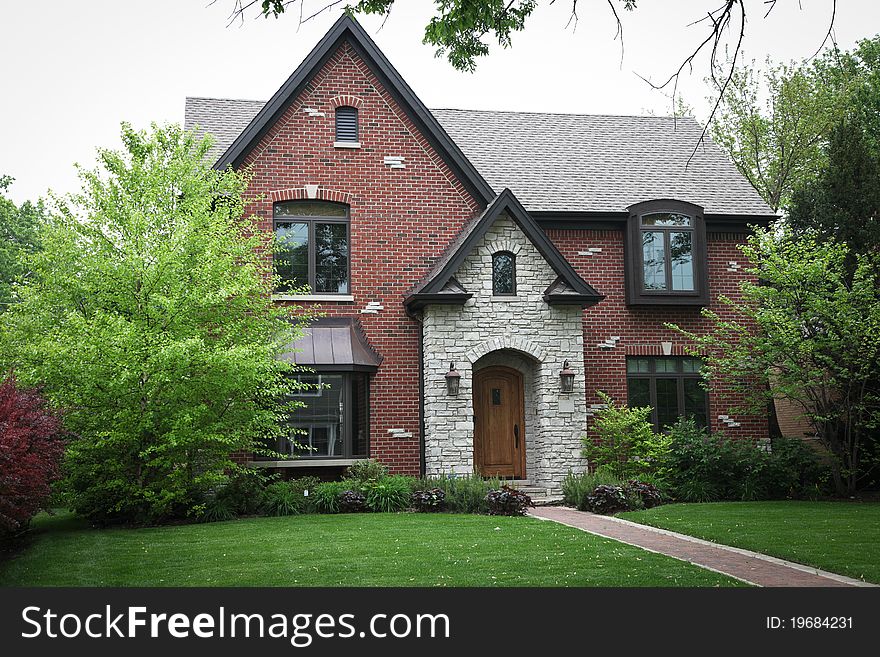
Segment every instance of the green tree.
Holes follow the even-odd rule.
[[[774,64],[768,59],[764,71],[746,65],[735,68],[726,92],[721,98],[718,111],[710,127],[710,135],[728,154],[738,169],[775,212],[788,204],[793,189],[816,174],[823,164],[823,142],[833,121],[836,108],[823,89],[817,86],[817,78],[807,66]]]
[[[205,157],[211,140],[198,141],[174,125],[140,132],[122,124],[123,151],[99,150],[99,168],[80,171],[82,192],[56,202],[42,232],[43,249],[30,259],[32,275],[20,291],[21,301],[2,317],[3,366],[14,367],[23,384],[40,383],[51,400],[65,410],[66,425],[76,435],[67,448],[65,471],[75,510],[97,522],[154,521],[197,511],[206,491],[223,482],[234,451],[266,449],[278,436],[283,417],[291,408],[282,403],[291,366],[276,357],[298,334],[299,321],[270,301],[275,280],[266,251],[269,246],[244,213],[247,176],[231,171],[214,171]]]
[[[771,398],[784,397],[799,405],[824,445],[834,457],[833,478],[838,493],[850,495],[857,491],[861,475],[876,464],[865,460],[865,454],[873,454],[880,425],[880,390],[877,377],[880,347],[880,253],[853,254],[845,243],[826,239],[813,230],[795,233],[788,227],[777,230],[759,230],[742,250],[752,265],[747,271],[758,283],[746,278],[741,284],[741,299],[720,298],[728,310],[722,315],[706,308],[703,313],[713,324],[713,331],[703,336],[678,329],[694,341],[694,352],[704,356],[709,380],[723,380],[731,393],[746,401],[741,411],[764,412]],[[772,389],[754,382],[773,380]],[[850,271],[850,259],[856,263]]]
[[[814,231],[819,237],[839,242],[847,246],[847,269],[852,275],[857,267],[857,255],[876,252],[880,244],[880,151],[873,149],[879,142],[880,123],[866,124],[862,111],[854,111],[831,129],[830,142],[826,151],[827,164],[814,178],[793,191],[789,212],[788,221],[793,230],[799,232]]]
[[[19,206],[3,195],[14,180],[8,176],[0,176],[0,313],[5,312],[17,297],[15,287],[16,282],[27,275],[25,260],[28,254],[32,254],[39,248],[38,227],[44,213],[42,202],[35,204],[27,201]]]
[[[876,136],[880,134],[880,35],[870,39],[862,40],[852,52],[829,51],[812,63],[774,64],[769,58],[763,71],[753,65],[734,66],[729,85],[723,91],[716,86],[716,98],[720,98],[718,110],[710,127],[712,138],[726,150],[739,170],[752,184],[774,211],[788,209],[795,189],[803,188],[828,168],[829,143],[833,131],[841,121],[855,121],[864,128],[864,134],[873,136],[866,146],[878,153]]]

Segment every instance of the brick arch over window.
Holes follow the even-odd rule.
[[[351,95],[346,94],[336,96],[330,99],[331,106],[335,109],[339,107],[348,106],[360,109],[363,102],[361,98]]]
[[[307,200],[320,200],[345,204],[350,206],[354,195],[349,192],[337,190],[332,190],[315,186],[308,186],[269,191],[270,200],[274,203],[284,201]]]
[[[544,349],[533,341],[514,336],[500,336],[487,341],[469,350],[465,355],[468,361],[472,364],[484,356],[492,352],[500,350],[511,350],[519,352],[526,355],[538,362],[544,362],[546,359],[546,353]]]

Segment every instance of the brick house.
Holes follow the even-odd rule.
[[[767,416],[734,416],[735,399],[725,395],[723,385],[707,393],[699,386],[699,361],[686,357],[684,339],[664,326],[670,321],[698,332],[708,328],[699,311],[705,306],[720,310],[718,295],[736,296],[745,263],[738,249],[753,224],[767,224],[775,215],[715,145],[705,142],[687,164],[702,129],[693,119],[427,109],[357,22],[342,16],[269,102],[187,98],[185,126],[214,134],[216,167],[249,167],[253,173],[251,191],[263,198],[249,207],[263,231],[274,231],[283,247],[275,266],[287,284],[311,288],[304,297],[279,288],[276,302],[320,306],[324,315],[287,356],[316,370],[304,378],[323,385],[301,397],[308,405],[294,418],[311,450],[298,459],[262,465],[333,472],[359,458],[373,457],[408,475],[480,472],[525,480],[542,489],[557,490],[565,473],[586,468],[579,444],[599,403],[598,389],[634,404],[651,404],[658,428],[685,414],[732,437],[767,438]]]

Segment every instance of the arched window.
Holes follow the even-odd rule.
[[[504,251],[493,254],[492,259],[493,296],[511,296],[516,294],[516,284],[515,255],[507,251]]]
[[[705,305],[708,301],[708,291],[705,225],[701,207],[692,204],[673,200],[656,200],[630,206],[628,245],[628,275],[627,296],[629,304]]]
[[[289,201],[274,204],[274,227],[277,245],[274,260],[275,271],[282,278],[278,292],[288,292],[293,288],[308,287],[313,294],[348,294],[350,290],[349,247],[349,214],[347,206],[323,201]]]
[[[360,142],[359,141],[358,108],[349,106],[339,106],[335,112],[335,142],[354,143]]]

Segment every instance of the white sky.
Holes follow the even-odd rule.
[[[185,95],[267,100],[274,93],[341,13],[343,3],[298,28],[297,9],[277,20],[259,18],[226,27],[233,0],[117,0],[0,0],[0,172],[17,178],[9,192],[16,202],[45,196],[47,189],[64,194],[79,188],[73,162],[92,167],[96,146],[119,147],[119,123],[124,120],[141,129],[151,122],[182,122]],[[720,4],[720,0],[642,0],[636,12],[622,12],[626,50],[622,68],[613,18],[604,0],[580,0],[578,29],[567,29],[571,0],[542,1],[522,32],[514,35],[512,50],[493,46],[489,57],[480,60],[475,74],[457,72],[420,40],[433,8],[432,0],[398,0],[382,30],[380,17],[359,19],[389,59],[428,107],[620,114],[669,113],[670,100],[649,87],[635,72],[655,80],[667,77],[705,34],[705,25],[686,26]],[[826,33],[832,0],[780,0],[767,20],[764,0],[746,0],[750,14],[745,45],[747,57],[762,62],[769,51],[778,60],[802,59],[813,54]],[[840,47],[847,49],[880,31],[880,3],[875,0],[838,0],[835,34]],[[703,58],[679,87],[687,102],[705,115],[707,61]],[[327,0],[306,0],[306,7],[320,8]]]

